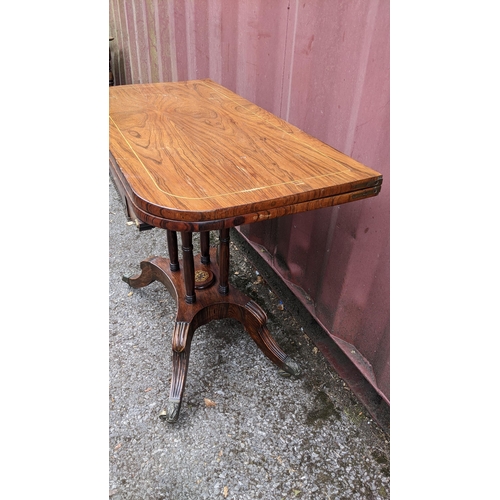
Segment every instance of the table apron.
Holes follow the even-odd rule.
[[[120,184],[127,199],[127,204],[133,211],[136,217],[142,222],[152,226],[175,231],[207,231],[224,229],[271,219],[337,205],[375,196],[381,191],[381,184],[371,187],[337,195],[317,199],[300,203],[278,207],[223,219],[195,222],[169,219],[160,217],[146,212],[136,205],[133,200],[133,196],[128,186],[118,174],[116,167],[110,161],[110,172],[116,184]]]

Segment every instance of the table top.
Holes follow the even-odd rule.
[[[229,227],[374,196],[380,191],[383,176],[211,80],[206,80],[117,86],[109,88],[109,128],[110,170],[115,180],[120,183],[139,218],[151,225],[175,229],[196,230]]]

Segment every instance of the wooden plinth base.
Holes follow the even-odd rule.
[[[123,277],[124,281],[134,288],[141,288],[155,281],[163,283],[177,303],[177,313],[172,340],[172,375],[168,408],[162,412],[161,417],[172,423],[178,419],[187,374],[191,341],[197,328],[213,320],[232,318],[239,321],[265,355],[281,369],[295,376],[300,375],[301,370],[297,363],[284,353],[270,334],[266,325],[267,317],[262,308],[234,287],[229,284],[229,293],[222,295],[216,285],[219,269],[216,263],[216,250],[210,249],[210,264],[202,264],[200,255],[194,258],[195,269],[201,281],[201,286],[196,286],[196,302],[188,303],[184,300],[185,292],[182,269],[182,261],[179,261],[179,271],[171,271],[169,258],[153,257],[141,262],[141,274],[129,278]]]

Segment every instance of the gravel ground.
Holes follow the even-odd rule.
[[[385,499],[390,497],[389,462],[389,438],[371,418],[350,390],[333,370],[303,330],[236,245],[231,241],[231,282],[263,307],[268,315],[268,326],[281,347],[301,365],[304,374],[297,379],[279,377],[279,369],[265,357],[239,323],[232,320],[216,321],[198,329],[193,339],[187,381],[179,420],[173,425],[158,418],[168,399],[171,365],[171,336],[177,306],[162,285],[156,282],[134,291],[120,277],[138,274],[140,261],[152,255],[166,255],[166,234],[158,229],[139,232],[134,225],[129,225],[114,187],[110,181],[109,234],[109,495],[112,500],[139,499],[197,500],[202,499]]]

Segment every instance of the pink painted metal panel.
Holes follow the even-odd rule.
[[[130,56],[131,83],[138,84],[136,83],[141,83],[140,78],[140,64],[138,50],[138,39],[135,12],[135,4],[138,3],[133,0],[126,1],[124,0],[124,11],[125,27],[128,33],[128,49]]]
[[[147,19],[145,5],[145,1],[143,0],[142,1],[132,2],[132,11],[135,30],[135,37],[136,55],[138,63],[138,74],[137,78],[140,83],[148,83],[151,79],[149,44],[149,39],[147,29]]]
[[[209,66],[209,78],[219,83],[222,81],[222,16],[223,7],[219,0],[208,0],[208,40]]]
[[[236,91],[237,85],[237,74],[239,70],[238,63],[238,15],[239,7],[241,2],[230,2],[226,0],[220,0],[221,8],[220,12],[221,16],[221,60],[222,64],[221,71],[221,79],[220,83],[233,91]]]
[[[196,56],[196,64],[194,68],[195,79],[205,78],[209,77],[210,71],[209,58],[210,60],[209,31],[209,3],[205,1],[201,2],[193,3],[190,13],[192,17],[193,34],[192,39],[193,46]]]
[[[149,77],[148,82],[159,81],[159,62],[158,51],[157,28],[158,30],[156,15],[156,2],[151,0],[143,0],[142,8],[144,20],[144,30],[148,52],[146,55],[148,65]]]
[[[383,173],[384,185],[381,194],[372,200],[298,215],[243,228],[242,232],[252,241],[263,246],[268,252],[267,260],[280,275],[290,283],[290,287],[368,379],[383,398],[389,401],[389,182],[389,87],[388,2],[323,2],[319,1],[300,2],[294,13],[297,17],[293,34],[295,42],[287,105],[281,112],[284,118],[315,136]]]
[[[281,115],[281,100],[286,57],[287,35],[290,18],[287,0],[272,2],[256,2],[257,13],[250,22],[250,30],[248,35],[253,44],[253,58],[248,65],[248,73],[255,73],[255,81],[254,101],[265,109],[277,115]]]
[[[382,191],[376,198],[243,227],[240,232],[253,244],[266,250],[262,254],[382,397],[389,401],[389,0],[300,0],[110,0],[110,35],[116,38],[111,44],[116,84],[152,81],[173,81],[209,77],[385,175]]]
[[[156,19],[155,30],[157,34],[158,46],[158,55],[159,81],[177,81],[176,49],[175,36],[174,11],[172,2],[167,2],[160,0],[155,0],[155,11]]]
[[[174,27],[173,31],[175,38],[175,43],[176,47],[175,58],[177,62],[177,80],[182,81],[189,80],[189,74],[188,70],[189,56],[186,29],[186,14],[185,1],[181,0],[176,0],[173,2],[174,6],[174,17],[173,15]]]

